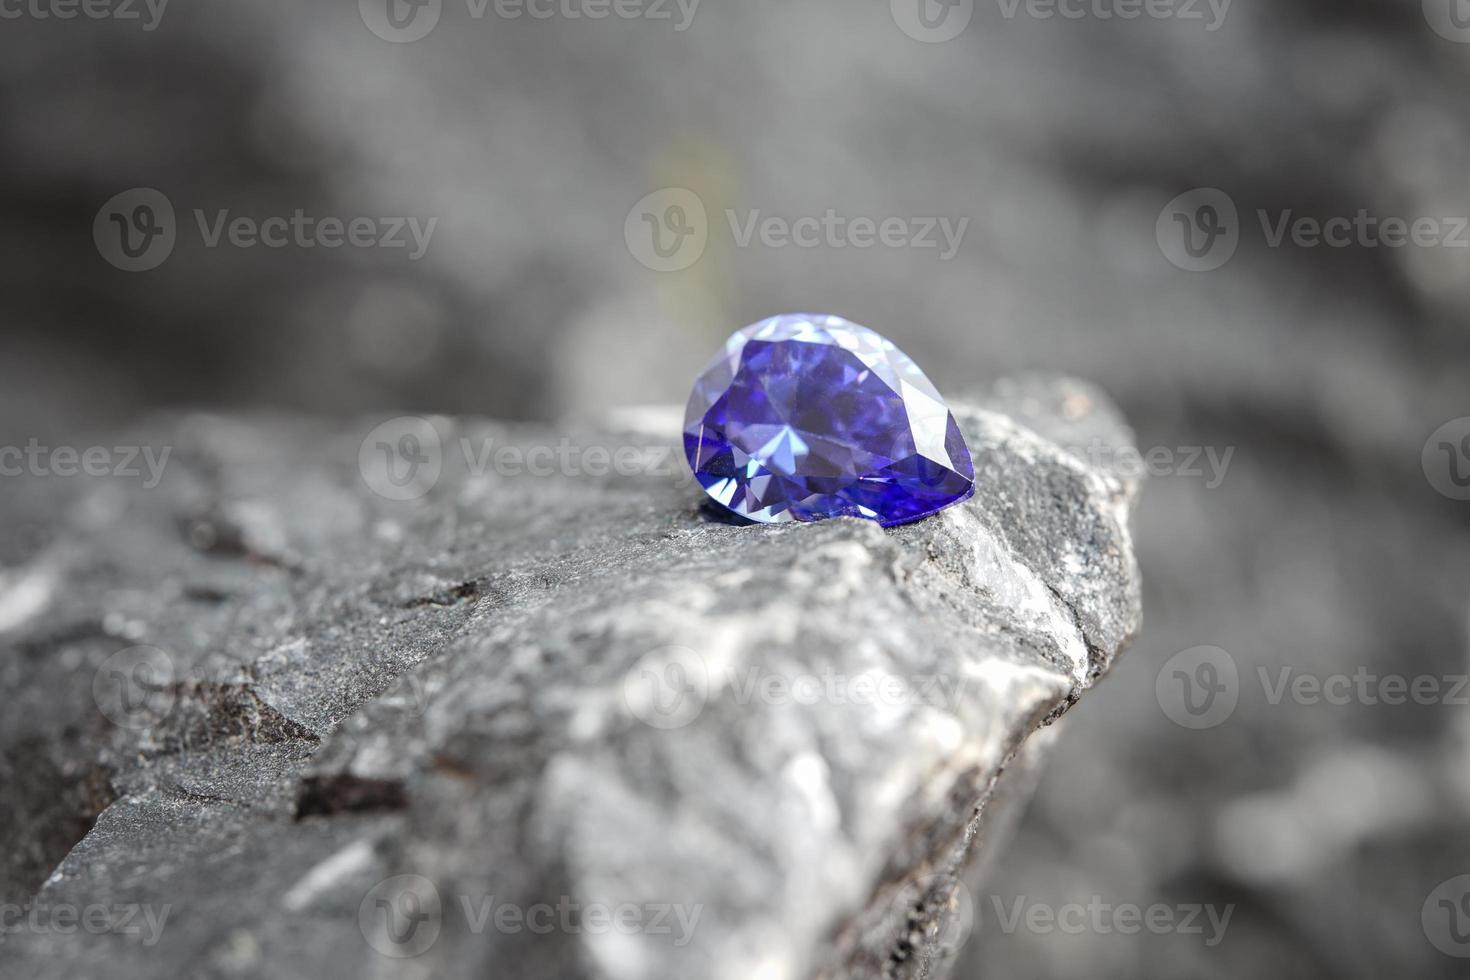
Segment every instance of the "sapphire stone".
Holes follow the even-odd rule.
[[[787,314],[768,318],[736,332],[695,383],[686,412],[683,446],[695,477],[711,498],[737,515],[759,522],[813,521],[836,516],[863,517],[889,526],[915,520],[971,496],[974,478],[973,462],[957,423],[931,382],[907,355],[875,331],[836,316],[821,314]]]

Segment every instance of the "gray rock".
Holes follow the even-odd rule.
[[[1108,667],[1139,625],[1139,586],[1127,524],[1137,487],[1098,459],[1130,436],[1100,394],[1074,381],[1010,381],[955,405],[980,465],[975,498],[928,520],[893,530],[846,518],[815,525],[738,527],[711,521],[667,437],[678,428],[672,409],[627,413],[610,432],[569,436],[539,428],[437,417],[439,477],[413,500],[386,500],[374,461],[379,432],[294,419],[166,418],[116,440],[171,450],[163,480],[27,478],[4,500],[0,621],[6,711],[0,725],[7,779],[26,773],[0,824],[14,851],[0,867],[0,895],[48,908],[107,906],[118,931],[100,936],[32,924],[3,938],[0,974],[38,975],[349,977],[479,975],[546,978],[940,976],[965,932],[962,879],[995,850],[1025,798],[1055,721]],[[541,447],[551,475],[523,473],[501,449]]]

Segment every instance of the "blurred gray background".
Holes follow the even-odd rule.
[[[961,977],[1470,976],[1470,948],[1429,900],[1438,885],[1470,870],[1470,706],[1273,701],[1261,676],[1368,674],[1447,679],[1470,671],[1470,504],[1439,492],[1421,464],[1431,432],[1470,411],[1470,247],[1270,244],[1257,216],[1470,216],[1470,45],[1453,38],[1470,10],[1408,1],[1241,0],[1189,17],[1042,16],[1024,2],[926,3],[931,23],[971,18],[951,40],[917,27],[918,2],[711,0],[658,17],[510,17],[443,0],[432,31],[404,44],[371,30],[378,4],[174,3],[156,20],[38,18],[29,6],[0,24],[0,439],[80,439],[148,411],[195,406],[350,415],[386,409],[533,418],[589,417],[626,403],[684,400],[691,379],[730,330],[773,312],[837,312],[887,333],[953,395],[984,378],[1034,370],[1073,372],[1102,384],[1164,464],[1148,482],[1137,524],[1147,626],[1116,672],[1071,715],[1019,836],[974,897],[976,929],[959,952]],[[208,246],[193,213],[438,219],[427,249]],[[955,255],[937,248],[741,245],[727,218],[824,216],[968,221]],[[1223,936],[1003,928],[1018,900],[1030,904],[1233,905]],[[158,189],[175,208],[177,242],[162,264],[142,273],[114,268],[94,243],[93,223],[110,197],[138,186]],[[1220,188],[1237,208],[1238,249],[1219,269],[1186,272],[1168,259],[1166,203],[1198,187]],[[1164,708],[1172,656],[1200,645],[1222,648],[1239,670],[1235,711],[1209,728],[1176,725]],[[703,207],[703,251],[662,272],[640,262],[638,203],[651,193],[654,221],[667,218],[665,187],[691,190]],[[1205,446],[1229,458],[1223,473],[1185,458]]]

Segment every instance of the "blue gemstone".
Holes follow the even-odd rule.
[[[686,414],[683,445],[695,477],[711,498],[737,515],[759,522],[813,521],[841,515],[868,518],[889,526],[915,520],[971,496],[974,479],[973,463],[957,423],[931,382],[907,355],[875,331],[833,315],[787,314],[768,318],[736,332],[695,383]]]

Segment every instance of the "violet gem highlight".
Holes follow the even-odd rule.
[[[686,412],[683,447],[696,479],[714,501],[735,514],[757,522],[813,521],[840,516],[868,518],[889,526],[916,520],[969,497],[975,486],[971,455],[953,416],[930,381],[909,357],[876,331],[836,316],[823,314],[785,314],[765,319],[734,333],[696,382]]]

